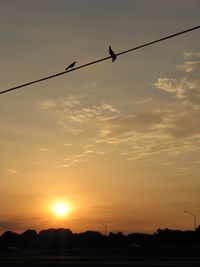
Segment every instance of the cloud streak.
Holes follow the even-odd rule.
[[[127,110],[117,107],[117,104],[109,103],[104,101],[96,102],[88,96],[71,96],[61,99],[47,100],[39,105],[44,110],[51,110],[57,117],[58,127],[64,130],[70,136],[77,136],[76,142],[80,142],[81,148],[78,153],[73,149],[74,153],[65,156],[67,157],[57,166],[62,167],[71,167],[82,162],[87,161],[92,157],[101,156],[110,153],[116,153],[128,161],[144,159],[151,159],[155,156],[160,154],[174,156],[198,150],[200,133],[200,117],[199,113],[200,105],[200,77],[197,72],[200,68],[197,58],[200,54],[189,53],[185,52],[184,57],[187,61],[177,67],[182,74],[181,78],[171,77],[158,78],[154,84],[156,88],[171,94],[176,97],[175,103],[167,103],[160,108],[156,108],[156,100],[151,98],[142,98],[134,100],[135,106],[145,104],[149,102],[155,102],[155,107],[148,108],[144,111],[133,110]],[[69,145],[65,146],[72,148],[73,141],[69,139]],[[190,56],[192,64],[187,64]],[[189,70],[185,67],[191,66]]]
[[[181,98],[185,98],[190,101],[190,102],[196,98],[200,99],[200,77],[199,73],[200,69],[200,58],[199,53],[190,53],[184,52],[184,56],[186,59],[182,64],[177,66],[177,70],[183,73],[182,77],[178,78],[164,77],[158,78],[154,85],[159,89],[170,93],[173,93],[176,97]],[[190,58],[190,60],[187,59]],[[199,100],[198,103],[200,103]]]
[[[18,174],[19,171],[13,168],[10,168],[6,170],[6,174],[9,175],[14,175]]]

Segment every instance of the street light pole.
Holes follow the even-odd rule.
[[[103,223],[99,223],[104,226],[105,231],[105,235],[107,235],[107,225]]]
[[[197,229],[196,224],[197,226],[196,219],[196,215],[195,215],[192,213],[188,211],[184,211],[184,213],[188,213],[189,214],[193,217],[194,221],[194,228],[196,232],[196,227]]]

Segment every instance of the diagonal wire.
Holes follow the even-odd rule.
[[[75,71],[79,69],[84,68],[91,65],[96,64],[98,63],[109,59],[113,57],[109,56],[108,56],[85,64],[66,71],[61,72],[45,77],[26,83],[10,88],[2,91],[0,91],[0,94],[6,93],[11,91],[16,90],[29,85],[36,83],[53,78],[59,76],[66,74],[70,72]],[[116,56],[119,56],[144,47],[147,46],[163,41],[186,33],[197,29],[200,28],[200,24],[199,26],[194,27],[171,35],[152,41],[130,49],[117,53],[116,52]]]

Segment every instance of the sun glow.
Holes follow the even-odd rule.
[[[53,213],[58,217],[62,218],[68,215],[71,209],[70,205],[67,203],[63,201],[59,201],[61,202],[57,202],[53,204],[52,209]]]

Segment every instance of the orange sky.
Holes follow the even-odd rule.
[[[103,223],[107,225],[109,231],[122,231],[126,233],[136,231],[153,232],[160,228],[193,229],[193,217],[182,212],[187,209],[199,217],[200,189],[199,173],[200,161],[200,112],[200,52],[199,48],[200,30],[119,57],[114,63],[106,61],[78,71],[5,94],[0,96],[0,232],[7,230],[22,231],[28,228],[41,229],[52,227],[64,227],[76,231],[92,230],[104,231]],[[76,60],[78,66],[108,55],[109,44],[117,52],[199,25],[200,1],[179,0],[171,1],[144,0],[140,1],[119,0],[103,1],[92,0],[78,1],[28,1],[2,1],[0,10],[1,56],[0,68],[1,78],[0,90],[4,90],[16,85],[63,71],[72,62]],[[65,218],[57,218],[48,208],[57,200],[67,201],[73,207]]]

